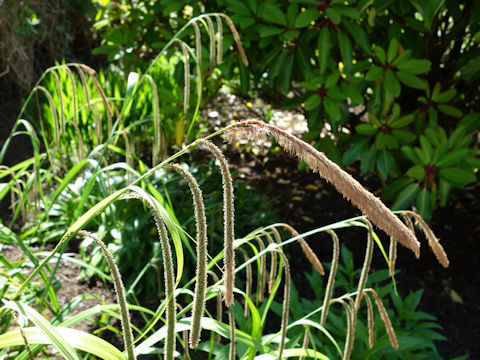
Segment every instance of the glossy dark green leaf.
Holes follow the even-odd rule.
[[[438,104],[438,110],[450,116],[455,117],[460,117],[462,116],[462,112],[457,108],[450,105],[440,104]]]
[[[417,210],[419,214],[425,221],[429,221],[431,219],[432,213],[432,207],[431,195],[430,191],[426,188],[422,188],[417,196]]]
[[[409,143],[415,141],[417,137],[414,133],[406,130],[397,129],[393,129],[392,131],[392,135],[396,137],[400,141]]]
[[[411,51],[409,48],[401,53],[392,61],[392,65],[397,66],[397,65],[402,63],[408,61],[411,55]]]
[[[233,13],[242,15],[251,16],[251,13],[249,9],[245,4],[243,1],[235,0],[227,0],[227,9],[231,11]],[[179,10],[183,5],[184,7],[184,2],[179,2],[180,4],[180,8],[176,10]]]
[[[392,128],[396,129],[404,127],[411,123],[414,119],[414,118],[413,114],[409,114],[401,117],[399,117],[393,120],[388,121],[387,124]]]
[[[393,167],[394,165],[394,159],[391,153],[385,149],[380,151],[379,152],[377,156],[377,168],[379,172],[380,178],[385,182],[387,178],[389,173]]]
[[[268,22],[284,26],[287,25],[287,19],[285,13],[276,5],[272,3],[266,3],[264,6],[261,17],[267,22]]]
[[[292,74],[293,65],[294,61],[294,55],[295,54],[291,53],[286,57],[285,63],[284,70],[282,78],[283,82],[283,90],[285,94],[289,92],[291,88]]]
[[[375,55],[380,62],[384,65],[386,62],[386,54],[384,49],[378,45],[376,45],[374,49],[374,51]]]
[[[327,90],[327,97],[333,100],[341,101],[346,99],[347,98],[346,94],[345,94],[341,91],[340,90],[338,86],[334,86]]]
[[[383,132],[379,132],[376,137],[375,142],[377,149],[379,149],[380,150],[385,148],[386,146],[386,134]]]
[[[394,200],[403,189],[414,181],[409,177],[403,177],[401,178],[396,180],[384,187],[382,191],[382,198],[386,201],[390,201]]]
[[[434,94],[431,99],[437,103],[446,103],[450,101],[456,96],[457,92],[457,90],[455,89],[449,89],[435,96]]]
[[[387,52],[387,63],[391,63],[397,55],[398,47],[398,43],[397,39],[392,39],[390,42]]]
[[[324,107],[326,111],[330,118],[334,120],[336,122],[340,121],[341,117],[340,106],[339,102],[328,97],[324,99]]]
[[[385,136],[386,144],[387,148],[390,149],[395,149],[399,147],[399,145],[398,141],[394,136],[390,134],[386,134]]]
[[[447,141],[444,141],[435,148],[432,162],[438,165],[438,161],[446,154],[447,154],[449,147],[449,145]]]
[[[354,7],[346,5],[345,6],[336,4],[336,5],[333,6],[334,10],[343,16],[349,17],[353,19],[358,19],[360,16],[360,14],[358,10]]]
[[[261,38],[277,35],[283,32],[284,30],[285,29],[280,27],[274,26],[260,26],[258,30],[259,33]]]
[[[395,76],[392,70],[388,69],[385,72],[384,86],[385,86],[386,91],[395,97],[399,97],[401,90],[401,86],[399,82]]]
[[[424,155],[425,159],[426,162],[429,163],[432,161],[433,157],[433,148],[430,142],[426,136],[422,135],[420,135],[419,139],[421,147],[421,149]]]
[[[370,124],[360,124],[355,127],[356,132],[362,135],[366,135],[369,136],[375,134],[377,131],[377,129]]]
[[[396,74],[397,78],[404,84],[411,87],[418,89],[424,89],[425,85],[425,83],[422,79],[411,73],[403,71],[397,71]]]
[[[329,55],[330,43],[330,34],[329,29],[324,27],[320,32],[318,43],[319,57],[319,61],[320,73],[323,74],[326,68],[328,60]]]
[[[317,94],[311,94],[305,103],[305,108],[308,112],[309,111],[320,106],[320,105],[322,101],[321,97]]]
[[[362,95],[357,89],[353,83],[348,83],[342,82],[341,85],[341,89],[346,96],[352,101],[353,105],[358,105],[363,104],[364,100],[363,96]]]
[[[340,50],[344,66],[345,72],[348,76],[350,76],[352,67],[352,45],[349,37],[342,32],[338,30],[337,34]]]
[[[425,170],[424,166],[420,165],[413,165],[406,173],[406,175],[414,179],[421,180],[423,180],[425,177]]]
[[[340,13],[337,12],[335,8],[331,7],[330,7],[326,9],[325,12],[327,16],[333,23],[338,24],[340,23],[342,19]]]
[[[439,192],[440,206],[446,206],[452,190],[453,186],[448,182],[440,178],[439,183]]]
[[[456,165],[458,165],[465,157],[469,152],[469,149],[458,149],[445,154],[440,158],[436,164],[439,168],[443,168],[450,167]]]
[[[294,25],[295,28],[301,28],[309,26],[309,25],[319,17],[319,12],[315,9],[308,9],[303,12],[298,13],[297,17],[296,17]]]
[[[429,71],[431,66],[431,62],[429,60],[421,59],[409,59],[397,65],[398,70],[408,72],[412,74],[421,74]]]
[[[411,162],[412,162],[415,164],[419,164],[420,162],[420,160],[412,147],[408,146],[403,146],[402,149],[402,153],[406,155],[405,156],[409,158]]]
[[[280,40],[285,41],[292,41],[300,36],[300,31],[298,30],[290,30],[285,32],[280,35]]]
[[[355,41],[360,47],[365,54],[369,54],[371,53],[370,46],[370,42],[368,37],[362,27],[361,27],[355,23],[345,19],[342,22],[342,24],[347,30]]]
[[[450,183],[455,186],[462,187],[471,182],[476,181],[476,177],[473,172],[473,170],[467,170],[460,168],[452,167],[444,168],[440,170],[439,174],[440,178]]]
[[[345,152],[342,158],[343,164],[348,165],[356,161],[361,157],[362,157],[365,151],[367,151],[369,144],[369,139],[368,138],[357,141],[347,150]]]
[[[360,168],[362,173],[368,173],[373,171],[375,167],[377,156],[377,148],[373,144],[364,154],[361,160]]]
[[[369,70],[365,76],[365,79],[368,81],[374,81],[378,79],[382,76],[383,76],[384,71],[383,68],[379,67],[375,65],[372,65]]]
[[[410,205],[414,203],[420,190],[420,188],[419,184],[415,183],[411,183],[402,190],[398,196],[392,207],[393,210],[402,210],[406,209],[411,206]]]

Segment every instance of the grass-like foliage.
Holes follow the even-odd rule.
[[[236,358],[273,358],[306,357],[324,359],[341,356],[344,360],[352,357],[357,330],[362,322],[364,303],[367,310],[369,347],[375,346],[374,303],[384,325],[392,347],[402,349],[402,338],[398,339],[382,297],[367,281],[375,242],[382,251],[393,277],[397,241],[419,255],[420,249],[415,233],[414,222],[424,231],[431,247],[443,266],[448,266],[448,260],[441,246],[426,223],[413,212],[402,212],[405,223],[349,175],[310,145],[272,125],[255,120],[235,123],[205,137],[195,140],[169,157],[164,148],[155,80],[149,74],[129,76],[125,92],[118,100],[109,97],[92,70],[83,64],[58,65],[47,71],[58,85],[56,94],[38,83],[33,92],[46,96],[50,113],[49,122],[34,123],[20,118],[0,153],[2,160],[15,136],[29,135],[35,156],[11,167],[1,167],[0,200],[10,193],[13,213],[9,227],[0,223],[0,242],[19,246],[26,257],[17,261],[9,260],[2,255],[0,326],[0,357],[7,359],[31,359],[42,353],[48,356],[55,352],[67,359],[98,357],[104,359],[132,359],[155,355],[165,359],[190,358],[189,347],[213,356]],[[362,211],[364,215],[300,234],[288,224],[278,223],[257,229],[246,235],[235,232],[234,187],[226,157],[210,140],[221,135],[231,142],[270,135],[287,151],[304,161]],[[88,263],[80,263],[85,269],[113,282],[117,303],[93,306],[72,316],[71,311],[83,300],[80,296],[63,305],[57,297],[55,278],[59,263],[68,259],[63,253],[67,244],[78,236],[96,244],[108,266],[100,269]],[[288,257],[288,245],[298,242],[315,271],[324,274],[324,267],[309,244],[309,236],[326,232],[334,243],[328,279],[320,300],[310,312],[302,314],[292,311],[292,269]],[[201,150],[213,153],[223,182],[217,187],[223,194],[223,245],[217,253],[209,243],[208,216],[201,182],[184,166],[174,163],[183,155]],[[195,58],[198,70],[201,44],[200,25],[204,26],[209,36],[211,62],[221,61],[221,52],[215,50],[222,37],[222,19],[226,21],[235,38],[240,57],[247,63],[238,35],[229,18],[221,14],[207,14],[191,20],[186,26],[193,26],[196,52],[177,35],[169,44],[179,43],[184,62],[183,116],[188,115],[191,74],[199,91],[190,124],[194,123],[199,108],[202,75],[190,73],[190,57]],[[119,270],[122,266],[109,246],[107,233],[118,236],[130,226],[138,229],[139,218],[152,217],[155,229],[139,236],[140,248],[157,245],[154,259],[126,287]],[[334,230],[348,227],[365,228],[366,248],[365,259],[358,278],[340,297],[334,292],[340,253],[339,239]],[[183,205],[169,201],[168,192],[158,190],[158,178],[166,178],[166,171],[179,173],[190,190],[196,234],[191,235],[176,217],[177,207]],[[74,329],[75,324],[100,313],[103,319],[110,317],[120,319],[124,345],[120,348],[108,343],[98,335]],[[127,123],[139,90],[146,82],[150,83],[153,116]],[[153,268],[158,278],[156,304],[153,311],[137,298],[135,288]],[[141,139],[153,148],[150,168],[135,151],[139,145],[131,135],[146,128],[147,137]],[[117,224],[118,214],[134,202],[142,204],[143,214]],[[55,249],[42,258],[29,247],[33,242],[56,241]],[[337,323],[339,314],[334,304],[341,304],[347,320],[343,335],[328,325],[330,320]],[[388,257],[373,227],[383,229],[392,239]],[[72,214],[61,214],[62,202],[73,201]],[[25,224],[18,235],[11,230],[21,215]],[[72,69],[76,69],[83,89],[78,91]],[[69,90],[62,88],[60,74],[70,81]],[[322,335],[312,342],[312,329],[318,330]],[[134,311],[142,321],[141,326],[131,318]],[[274,309],[280,298],[280,312]],[[96,98],[90,91],[93,86]]]

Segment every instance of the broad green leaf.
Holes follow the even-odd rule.
[[[398,141],[394,136],[390,134],[386,134],[385,138],[386,142],[386,144],[387,148],[391,149],[395,149],[399,147],[399,145]]]
[[[406,175],[410,176],[412,178],[419,180],[423,180],[425,177],[425,171],[424,166],[420,165],[414,165],[407,171]]]
[[[356,132],[363,135],[372,135],[376,133],[377,131],[377,129],[370,124],[360,124],[355,127]]]
[[[422,134],[419,138],[422,151],[425,157],[425,159],[427,163],[431,163],[431,162],[433,158],[433,149],[431,144],[427,137],[423,135]]]
[[[330,34],[329,29],[324,27],[320,32],[319,38],[318,40],[319,60],[320,74],[323,74],[326,68],[328,60],[329,55],[330,43]]]
[[[336,122],[340,121],[341,117],[340,106],[339,102],[328,97],[326,98],[325,98],[323,103],[326,111],[330,118],[334,120]]]
[[[432,213],[432,208],[431,195],[430,191],[426,188],[422,188],[424,189],[421,189],[417,197],[417,203],[416,203],[419,215],[421,215],[424,220],[428,221],[431,219]]]
[[[365,173],[372,172],[374,169],[377,157],[377,149],[375,145],[372,145],[364,154],[361,160],[361,164],[360,165],[362,174],[363,173]]]
[[[413,182],[412,178],[408,177],[403,177],[401,178],[396,180],[384,187],[382,191],[382,198],[386,201],[391,201],[397,197],[397,196],[405,187]]]
[[[101,359],[108,360],[126,360],[126,358],[122,352],[106,341],[94,335],[78,330],[62,327],[54,327],[55,331],[62,334],[62,335],[68,342],[71,347],[91,354]],[[23,328],[24,335],[30,345],[42,344],[47,345],[54,345],[50,338],[45,335],[40,328],[34,327]],[[0,348],[19,346],[24,346],[25,341],[19,329],[17,329],[0,335]]]
[[[337,33],[340,50],[345,70],[347,76],[350,76],[352,67],[352,45],[350,40],[349,37],[339,30]]]
[[[407,146],[403,146],[401,149],[402,151],[413,163],[418,164],[420,163],[420,160],[416,154],[416,153],[414,150],[414,148]]]
[[[398,140],[409,143],[414,141],[417,137],[415,134],[409,131],[405,130],[397,129],[393,129],[392,131],[392,135],[398,139]]]
[[[447,141],[444,141],[436,147],[434,151],[433,162],[435,164],[438,166],[438,163],[441,158],[446,154],[447,154],[449,147],[449,145]]]
[[[439,192],[440,206],[446,206],[452,190],[453,189],[452,185],[448,182],[440,178],[439,183]]]
[[[260,37],[265,38],[263,37],[268,37],[280,34],[281,33],[284,31],[284,28],[279,27],[275,26],[260,26],[258,31],[260,35]]]
[[[376,45],[374,49],[375,54],[377,58],[381,63],[383,65],[385,65],[386,61],[386,54],[384,49],[378,45]]]
[[[360,13],[355,7],[346,5],[346,6],[335,4],[336,5],[332,6],[336,12],[337,12],[343,16],[349,17],[353,19],[357,19],[360,17]]]
[[[378,79],[382,76],[383,76],[384,71],[383,68],[379,67],[375,65],[372,65],[369,70],[365,76],[365,79],[368,81],[374,81]]]
[[[319,13],[317,10],[311,9],[307,9],[307,10],[298,14],[295,20],[294,27],[297,28],[302,28],[310,25],[312,21],[314,21],[319,17]]]
[[[337,12],[335,8],[329,7],[324,11],[329,19],[336,24],[339,24],[341,21],[341,15]]]
[[[300,36],[300,31],[298,30],[290,30],[285,32],[280,35],[280,39],[284,41],[292,41]]]
[[[379,132],[376,137],[375,139],[375,143],[378,150],[383,149],[386,147],[386,134],[383,132]]]
[[[467,170],[460,168],[451,167],[447,168],[442,168],[439,173],[440,178],[450,183],[455,186],[462,187],[471,182],[476,181],[476,177],[472,170]]]
[[[384,149],[378,153],[377,160],[377,166],[379,173],[380,177],[383,181],[387,181],[386,180],[390,171],[393,167],[394,163],[394,159],[391,153],[388,151]]]
[[[312,110],[321,105],[322,99],[319,94],[311,94],[305,103],[305,109],[308,111]]]
[[[387,123],[390,127],[396,129],[404,127],[411,123],[414,119],[413,113],[408,115],[397,118],[393,120],[389,120]]]
[[[408,61],[408,58],[409,60],[411,54],[411,50],[409,49],[407,49],[400,54],[393,60],[391,64],[395,66],[404,62]]]
[[[234,0],[228,0],[226,2],[227,4],[227,8],[233,13],[247,16],[251,16],[251,13],[248,7],[246,6],[244,1]]]
[[[266,3],[264,6],[261,17],[266,21],[272,23],[284,26],[287,25],[287,21],[286,16],[283,12],[277,5],[270,3]]]
[[[429,71],[431,66],[431,62],[429,60],[419,59],[409,59],[397,65],[398,70],[408,72],[412,74],[421,74]]]
[[[370,139],[366,138],[355,142],[352,147],[345,151],[343,155],[342,160],[345,165],[348,165],[358,160],[363,155],[365,151],[367,151],[369,143],[369,140]]]
[[[450,105],[440,104],[438,104],[438,110],[450,116],[455,117],[460,117],[462,116],[462,112],[457,108]]]
[[[457,149],[459,150],[454,150],[442,156],[438,161],[436,165],[441,168],[448,167],[450,167],[454,165],[458,165],[460,161],[462,161],[469,152],[469,149]]]
[[[396,74],[397,78],[403,83],[408,86],[418,89],[424,89],[425,85],[425,84],[424,80],[409,72],[401,71],[397,71]]]
[[[386,91],[395,97],[399,97],[401,90],[401,86],[399,82],[395,76],[392,70],[388,69],[385,72],[384,86],[385,86]]]
[[[362,27],[361,27],[355,23],[344,19],[342,22],[342,24],[347,30],[355,41],[360,47],[365,54],[369,54],[371,53],[370,46],[370,42],[368,37]]]
[[[406,209],[413,203],[414,203],[420,190],[420,186],[416,183],[411,183],[401,191],[396,200],[392,206],[393,211],[394,210],[402,210]]]
[[[40,331],[58,350],[67,360],[80,360],[70,342],[63,336],[63,332],[60,332],[55,328],[38,312],[26,304],[19,302],[10,301],[4,304],[4,308],[7,308],[17,312],[27,317]]]
[[[431,99],[437,103],[446,103],[450,101],[454,98],[457,93],[457,90],[455,89],[449,89],[435,96],[434,94]]]
[[[387,63],[391,63],[393,61],[397,54],[398,46],[398,42],[395,38],[391,40],[387,51]]]
[[[351,100],[353,104],[358,105],[363,104],[364,100],[364,99],[362,95],[358,90],[353,83],[350,83],[342,82],[340,86],[343,93]]]

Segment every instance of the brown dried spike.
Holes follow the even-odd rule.
[[[374,330],[374,318],[373,305],[368,293],[364,292],[363,297],[365,299],[367,306],[367,318],[368,326],[369,344],[369,348],[372,348],[374,339],[373,340]]]
[[[245,51],[242,44],[238,33],[232,21],[227,15],[223,14],[218,14],[223,17],[224,17],[233,35],[236,46],[243,63],[246,66],[250,65],[249,64]]]
[[[398,349],[398,342],[388,314],[381,300],[373,289],[367,289],[364,291],[368,291],[372,293],[374,297],[375,301],[377,307],[382,320],[383,321],[388,335],[392,346],[393,348]]]
[[[449,261],[447,256],[443,248],[439,242],[439,240],[428,225],[423,219],[420,215],[412,211],[405,211],[406,214],[415,219],[419,226],[421,228],[425,235],[431,248],[437,259],[444,268],[447,268],[449,265]]]
[[[272,125],[255,120],[248,120],[234,124],[234,131],[241,133],[238,128],[248,126],[262,129],[269,132],[285,150],[305,161],[308,165],[322,177],[334,185],[339,192],[356,206],[377,226],[395,239],[403,245],[409,248],[419,257],[419,244],[415,236],[398,217],[393,214],[379,199],[362,187],[360,183],[336,164],[331,161],[322,153],[303,141],[292,135]]]
[[[318,273],[322,276],[326,275],[325,274],[324,268],[322,264],[314,252],[303,238],[299,238],[298,240],[304,253],[306,257]],[[287,224],[282,224],[283,227],[290,232],[293,237],[299,236],[299,234],[294,228]]]
[[[264,299],[264,294],[266,282],[266,257],[265,255],[260,257],[260,274],[258,274],[258,287],[257,298],[258,302],[262,302]],[[255,240],[256,240],[259,246],[260,251],[261,251],[265,250],[265,246],[263,241],[259,236],[255,236]]]
[[[390,236],[389,255],[389,274],[390,276],[394,276],[395,272],[395,267],[397,256],[397,242],[391,237]]]

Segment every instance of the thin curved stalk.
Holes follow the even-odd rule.
[[[323,306],[321,314],[320,323],[322,326],[325,324],[328,314],[329,307],[333,292],[335,280],[339,259],[339,251],[340,253],[339,244],[339,240],[337,234],[332,230],[327,230],[332,239],[333,245],[333,252],[331,266],[324,297],[323,302]]]
[[[366,219],[363,220],[367,225],[367,229],[368,233],[367,238],[367,244],[364,261],[358,285],[356,298],[355,299],[355,310],[357,311],[359,308],[361,300],[363,296],[363,291],[365,287],[367,280],[373,254],[373,247],[374,245],[372,237],[372,226],[370,222]]]

